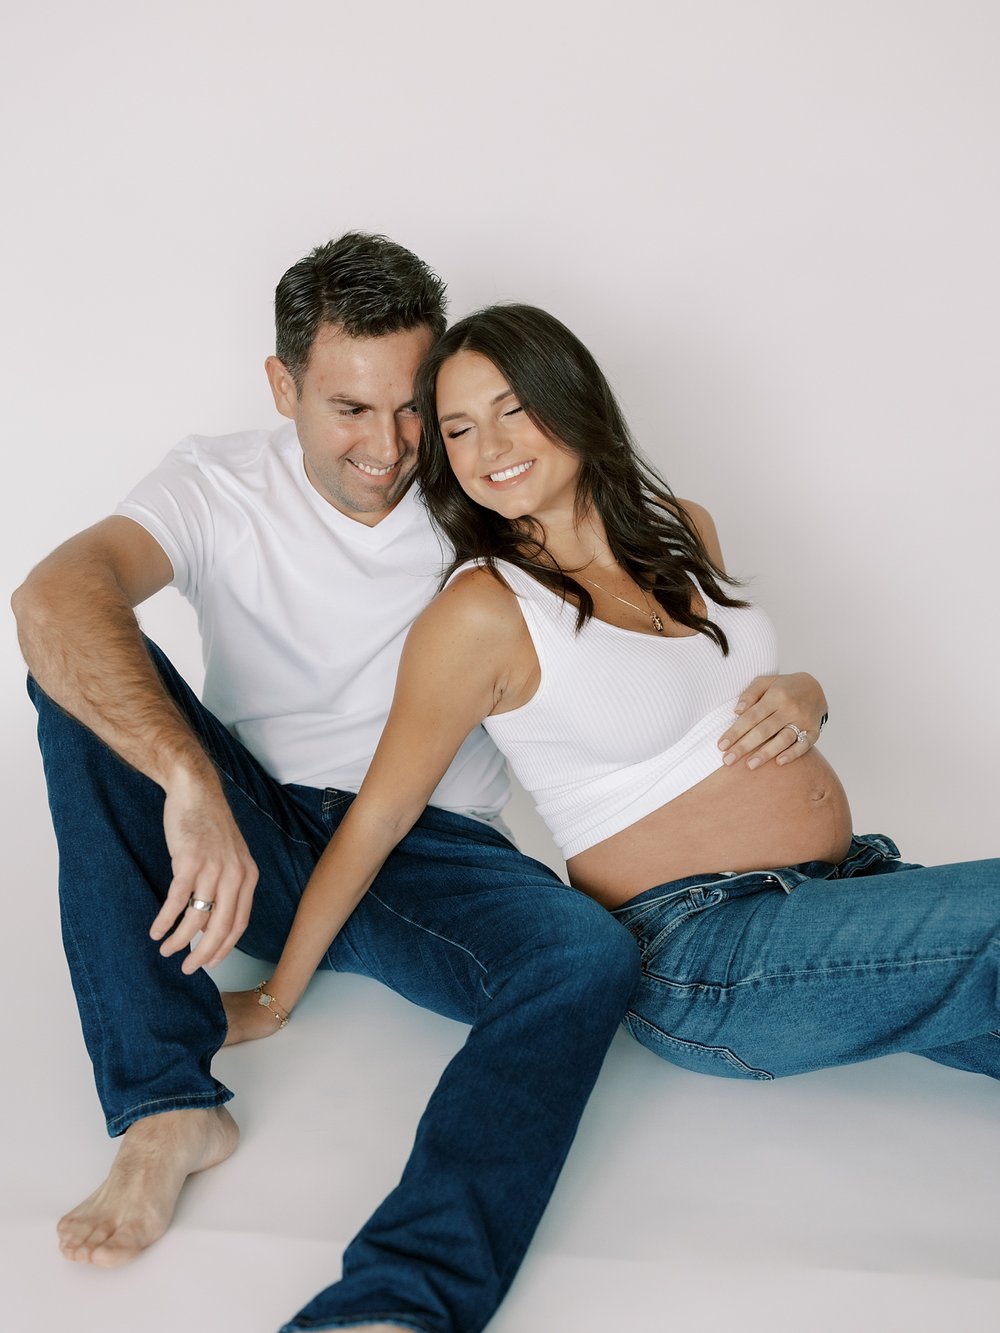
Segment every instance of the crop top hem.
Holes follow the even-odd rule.
[[[723,764],[723,755],[714,743],[734,718],[733,707],[738,696],[734,697],[703,720],[698,729],[702,743],[691,749],[687,756],[664,776],[653,777],[643,789],[632,796],[626,808],[616,810],[597,824],[590,823],[578,832],[571,827],[559,851],[567,861],[626,829],[668,804],[717,771]]]

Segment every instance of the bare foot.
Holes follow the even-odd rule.
[[[61,1219],[57,1227],[62,1254],[72,1261],[110,1268],[126,1264],[163,1235],[170,1223],[182,1187],[188,1176],[220,1163],[234,1151],[239,1139],[239,1128],[225,1107],[164,1112],[136,1121],[126,1131],[107,1179],[91,1196]]]

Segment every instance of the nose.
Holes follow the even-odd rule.
[[[396,462],[407,447],[399,424],[394,415],[388,416],[379,415],[374,421],[366,440],[366,449],[371,455],[373,462],[388,465]]]
[[[491,424],[482,428],[480,438],[482,455],[485,460],[492,463],[504,457],[511,449],[511,441],[507,435]]]

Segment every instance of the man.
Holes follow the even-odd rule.
[[[411,401],[413,374],[444,322],[444,286],[416,257],[384,238],[350,234],[319,248],[284,274],[276,294],[276,352],[265,365],[283,429],[184,442],[103,522],[69,540],[36,568],[14,598],[59,847],[63,934],[86,1039],[109,1131],[122,1141],[107,1181],[59,1224],[62,1248],[69,1258],[108,1267],[128,1261],[165,1231],[185,1178],[228,1157],[239,1134],[209,1065],[227,1032],[218,992],[204,971],[237,944],[254,956],[276,960],[311,869],[359,785],[385,719],[405,630],[435,590],[443,556],[410,482],[420,432]],[[496,823],[507,794],[503,765],[481,728],[464,745],[420,822],[402,843],[329,952],[330,967],[375,976],[415,1001],[472,1024],[468,1041],[449,1065],[423,1116],[404,1176],[345,1252],[342,1279],[312,1300],[285,1328],[404,1328],[443,1333],[481,1329],[511,1282],[572,1139],[580,1115],[639,971],[633,940],[608,914],[515,850]],[[196,606],[207,658],[204,705],[195,698],[161,652],[141,636],[132,608],[170,583]]]

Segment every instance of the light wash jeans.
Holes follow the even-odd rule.
[[[463,816],[429,808],[389,861],[328,952],[328,967],[374,977],[417,1003],[472,1025],[468,1038],[443,1074],[421,1120],[402,1180],[344,1252],[342,1279],[317,1296],[284,1327],[289,1332],[389,1321],[425,1333],[478,1333],[507,1291],[556,1181],[584,1106],[639,975],[638,952],[632,937],[597,904],[563,885],[546,867],[521,855],[497,830]],[[28,681],[39,715],[39,736],[60,855],[60,898],[64,941],[86,1041],[109,1131],[117,1135],[139,1118],[164,1110],[219,1106],[233,1095],[211,1073],[212,1057],[223,1041],[227,1027],[217,989],[203,970],[188,978],[179,971],[183,953],[164,960],[147,932],[172,876],[162,828],[163,794]],[[148,646],[164,684],[216,763],[228,800],[261,873],[250,924],[239,947],[261,959],[277,960],[308,875],[353,798],[349,792],[278,785],[195,697],[158,649]]]
[[[1000,859],[923,868],[899,861],[896,845],[880,835],[855,836],[848,856],[837,866],[818,861],[764,872],[698,875],[649,889],[613,913],[639,942],[644,972],[624,1022],[635,1038],[654,1053],[689,1070],[759,1080],[864,1060],[892,1052],[914,1052],[954,1067],[1000,1077]]]

